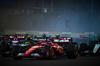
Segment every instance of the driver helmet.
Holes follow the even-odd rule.
[[[31,40],[31,36],[29,36],[31,35],[27,36],[27,40]]]

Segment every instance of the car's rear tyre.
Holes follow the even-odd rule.
[[[23,58],[18,56],[17,56],[20,51],[20,46],[14,46],[13,49],[13,58],[16,60],[21,60]]]
[[[10,56],[10,46],[5,42],[2,42],[1,47],[1,55],[4,57]],[[8,52],[9,52],[9,53],[5,53]]]
[[[67,50],[66,54],[69,59],[76,59],[78,55],[78,49],[77,45],[71,44],[69,44]]]
[[[43,52],[44,56],[47,56],[45,57],[49,59],[53,59],[57,58],[57,54],[56,56],[55,49],[51,46],[46,46],[47,47],[44,47]]]

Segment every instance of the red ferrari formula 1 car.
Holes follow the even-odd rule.
[[[63,47],[64,51],[64,55],[65,53],[68,58],[72,58],[76,59],[78,55],[78,44],[76,42],[72,42],[72,38],[62,37],[54,37],[54,39],[53,43],[57,43],[59,46]]]
[[[57,57],[58,56],[63,55],[65,52],[69,59],[70,58],[77,58],[78,52],[78,48],[76,43],[72,42],[70,42],[70,38],[61,38],[63,39],[59,38],[61,39],[55,38],[54,37],[54,41],[51,41],[48,39],[45,41],[38,42],[38,44],[27,49],[28,50],[24,50],[25,48],[20,47],[22,46],[14,46],[13,51],[13,55],[14,59],[22,59],[24,57],[38,57],[39,58],[40,57],[52,59]]]
[[[62,55],[64,53],[64,49],[56,43],[54,43],[50,41],[41,41],[43,42],[38,42],[38,45],[34,46],[33,46],[27,50],[25,51],[24,52],[25,47],[24,49],[22,48],[20,47],[22,46],[15,46],[13,50],[13,55],[14,59],[22,59],[22,57],[39,57],[50,58],[50,59],[58,57],[56,56],[58,55]]]

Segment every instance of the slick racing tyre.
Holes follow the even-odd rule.
[[[19,57],[17,56],[20,51],[20,46],[14,46],[13,49],[13,58],[16,60],[21,60],[22,58],[23,57]]]
[[[86,56],[87,54],[83,52],[86,50],[87,50],[87,44],[86,43],[82,43],[81,45],[80,43],[79,54],[81,56]]]
[[[51,46],[46,46],[45,48],[44,46],[43,52],[44,56],[49,59],[53,59],[57,58],[57,56],[53,47]]]
[[[67,50],[66,54],[69,59],[76,59],[78,55],[78,46],[74,44],[69,44]]]
[[[4,57],[10,56],[10,47],[6,42],[2,42],[1,47],[1,55]]]

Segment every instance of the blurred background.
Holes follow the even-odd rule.
[[[100,0],[0,0],[0,34],[8,33],[12,34],[17,33],[23,33],[27,32],[34,33],[38,33],[40,34],[44,32],[44,33],[48,33],[53,34],[56,32],[57,33],[67,32],[68,33],[76,33],[80,34],[87,33],[100,33],[100,29],[99,31],[100,25],[100,4]]]

